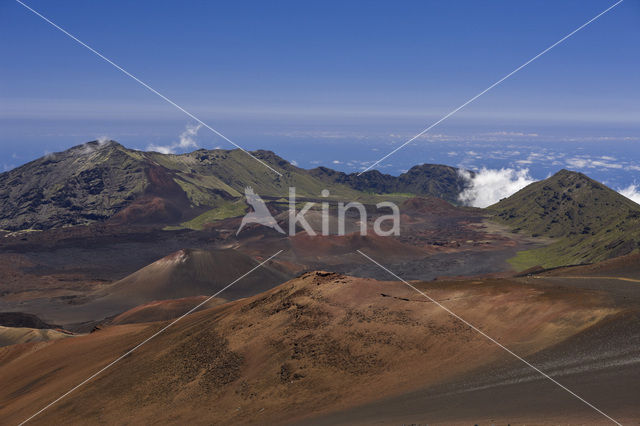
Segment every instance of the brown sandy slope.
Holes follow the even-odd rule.
[[[41,329],[22,327],[10,327],[0,326],[0,347],[13,345],[22,343],[37,342],[61,339],[71,337],[72,334],[57,330],[51,329]]]
[[[108,325],[114,325],[151,322],[168,320],[176,318],[182,315],[201,303],[206,300],[209,296],[196,296],[186,298],[156,301],[141,305],[131,309],[123,313],[108,321]],[[227,301],[221,298],[214,298],[202,306],[200,310],[210,308],[224,303]]]
[[[38,417],[33,423],[95,424],[280,423],[325,413],[448,381],[496,362],[509,361],[511,357],[402,283],[377,281],[321,272],[310,272],[264,293],[199,312],[189,316],[97,378]],[[423,283],[416,285],[524,357],[565,340],[616,312],[602,296],[592,292],[541,289],[505,280]],[[10,424],[21,421],[154,332],[162,323],[112,326],[89,335],[33,346],[18,346],[0,349],[0,417]]]

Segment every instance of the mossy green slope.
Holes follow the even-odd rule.
[[[487,209],[495,220],[513,227],[515,232],[522,232],[534,236],[545,236],[555,239],[555,242],[543,248],[521,252],[511,262],[519,270],[534,266],[552,267],[571,264],[591,263],[630,253],[640,247],[640,206],[606,186],[595,181],[580,173],[563,170],[549,178],[532,184]]]
[[[151,159],[168,168],[179,171],[182,176],[213,177],[217,183],[211,180],[210,184],[235,196],[244,195],[244,187],[251,186],[260,196],[288,197],[289,187],[295,187],[297,196],[308,197],[319,197],[322,190],[326,188],[326,183],[310,175],[308,171],[294,166],[271,151],[258,150],[251,153],[252,155],[268,164],[283,175],[278,175],[241,150],[203,150],[203,149],[186,154],[169,156],[156,153],[144,153]],[[333,196],[346,198],[361,196],[359,192],[345,185],[338,184],[331,186]]]

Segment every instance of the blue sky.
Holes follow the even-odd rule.
[[[613,3],[599,0],[516,2],[512,1],[320,2],[172,2],[76,1],[52,2],[31,0],[27,3],[244,147],[271,149],[307,168],[319,163],[346,170],[357,170],[362,162],[373,161],[488,86]],[[579,155],[608,157],[611,149],[632,166],[640,157],[640,123],[640,1],[628,0],[450,119],[382,165],[383,170],[395,174],[418,162],[444,162],[474,166],[523,166],[537,146],[564,152],[567,159]],[[10,168],[42,155],[106,135],[132,148],[174,144],[190,119],[13,1],[0,3],[0,124],[0,168]],[[487,153],[504,150],[515,143],[528,148],[508,161],[496,164]],[[204,148],[232,146],[202,128],[195,139]],[[622,183],[635,181],[634,169],[617,169]]]

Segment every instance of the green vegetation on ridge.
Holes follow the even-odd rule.
[[[514,267],[520,270],[535,266],[551,267],[574,264],[591,263],[630,253],[640,248],[640,206],[620,194],[580,173],[563,170],[549,178],[532,184],[513,195],[488,208],[495,220],[513,227],[515,232],[525,232],[533,236],[545,236],[557,240],[546,247],[521,252],[510,262]]]
[[[248,206],[241,200],[236,201],[223,203],[216,207],[188,221],[181,224],[181,226],[173,229],[185,228],[197,230],[203,230],[206,224],[207,224],[215,221],[244,215]]]

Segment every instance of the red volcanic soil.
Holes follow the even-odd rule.
[[[107,325],[115,325],[161,321],[169,320],[179,317],[206,300],[210,296],[197,296],[178,299],[155,301],[135,307],[123,313],[108,321]],[[226,303],[226,300],[221,298],[213,298],[197,310],[207,309],[218,305]]]
[[[126,224],[131,224],[170,223],[179,221],[182,217],[182,210],[173,202],[160,197],[143,197],[128,206],[119,212],[110,219],[110,223],[119,225]]]
[[[170,171],[158,166],[150,166],[145,171],[149,184],[142,195],[130,205],[109,219],[109,223],[120,225],[127,224],[149,224],[172,223],[178,222],[185,213],[189,212],[191,203],[183,190],[175,181]]]
[[[33,420],[37,423],[110,424],[162,423],[167,424],[257,423],[264,424],[291,422],[443,383],[498,362],[514,359],[403,283],[374,281],[325,272],[310,272],[264,293],[202,311],[189,316]],[[469,282],[414,284],[517,353],[525,357],[570,338],[616,312],[606,299],[592,292],[538,289],[505,279]],[[161,324],[129,324],[107,327],[89,335],[51,342],[0,349],[0,416],[8,423],[20,422],[159,329]]]
[[[183,298],[197,296],[210,296],[234,281],[260,263],[251,257],[232,249],[220,250],[205,250],[185,249],[176,252],[153,263],[101,290],[97,295],[97,299],[87,304],[83,309],[86,310],[93,307],[118,312],[153,301]],[[225,292],[225,297],[231,299],[252,295],[271,288],[287,280],[288,276],[267,264],[239,281]]]

